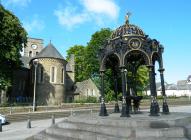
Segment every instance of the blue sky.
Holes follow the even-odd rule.
[[[50,39],[65,58],[66,54],[66,50],[70,47],[76,44],[86,45],[93,33],[102,28],[108,27],[114,29],[123,24],[124,24],[124,18],[127,11],[131,11],[130,23],[135,24],[141,28],[147,34],[152,38],[156,38],[165,48],[163,57],[165,70],[165,80],[169,83],[176,83],[177,80],[183,80],[187,78],[187,76],[191,74],[191,6],[191,0],[119,0],[1,0],[2,4],[16,15],[20,20],[27,31],[29,36],[35,38],[40,38],[44,40],[44,45],[47,45]],[[157,72],[157,80],[159,79],[159,75]]]

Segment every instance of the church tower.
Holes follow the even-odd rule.
[[[35,57],[43,48],[43,40],[41,39],[32,38],[28,38],[27,41],[27,45],[24,49],[24,56],[27,57]]]

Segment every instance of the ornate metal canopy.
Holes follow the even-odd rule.
[[[112,33],[111,37],[107,42],[102,48],[101,53],[101,63],[100,70],[103,71],[107,68],[105,66],[107,58],[111,55],[115,55],[117,57],[120,64],[119,66],[121,67],[125,66],[128,60],[131,56],[132,55],[139,57],[140,57],[141,63],[140,61],[141,64],[150,65],[154,65],[154,64],[156,60],[160,63],[162,63],[162,59],[163,47],[156,39],[151,39],[137,26],[129,23],[129,20],[127,19],[124,25],[123,25],[118,28]]]
[[[156,39],[152,39],[147,35],[137,26],[129,23],[129,12],[126,16],[125,24],[121,26],[115,30],[100,51],[100,69],[102,81],[101,87],[104,88],[103,77],[105,71],[109,65],[115,73],[119,72],[118,68],[121,70],[122,84],[122,93],[123,93],[122,97],[123,99],[121,116],[125,117],[129,116],[129,108],[128,103],[129,104],[127,99],[129,95],[127,94],[126,87],[127,80],[126,79],[125,70],[129,71],[136,72],[140,65],[146,65],[149,69],[150,86],[151,94],[151,112],[150,110],[151,115],[158,115],[159,107],[156,98],[157,96],[155,78],[155,63],[157,60],[159,64],[159,68],[161,79],[162,92],[164,97],[164,101],[163,105],[164,113],[168,113],[168,106],[166,102],[163,71],[164,71],[163,65],[162,54],[164,49],[162,45]],[[101,116],[105,116],[107,114],[105,106],[104,101],[104,89],[101,90],[102,96],[102,100],[100,114]],[[165,109],[166,106],[166,111]]]

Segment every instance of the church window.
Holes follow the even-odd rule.
[[[86,95],[88,98],[88,88],[87,91],[87,95]]]
[[[32,51],[29,51],[29,57],[32,57]]]
[[[92,96],[95,96],[95,91],[96,90],[92,89]]]
[[[39,83],[43,83],[44,75],[44,69],[41,65],[41,67],[39,67],[38,74],[38,81]]]
[[[41,68],[41,72],[40,79],[41,84],[43,82],[43,78],[44,72],[43,74],[44,70],[42,66]]]
[[[50,76],[50,82],[55,83],[56,81],[56,68],[55,67],[51,67]]]
[[[62,68],[61,71],[61,83],[64,83],[64,68]]]

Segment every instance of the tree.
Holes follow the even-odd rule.
[[[0,4],[0,89],[5,89],[5,87],[10,86],[12,81],[12,76],[13,70],[14,70],[20,67],[22,63],[21,63],[20,59],[21,55],[20,56],[20,51],[22,51],[23,46],[26,46],[27,38],[27,34],[25,30],[22,26],[19,20],[14,14],[7,10]]]
[[[136,90],[136,91],[139,95],[140,90],[142,92],[148,85],[149,81],[149,77],[148,68],[144,65],[143,65],[139,67],[135,76],[132,76],[134,75],[130,72],[128,73],[128,77],[131,81],[131,86],[137,89]]]
[[[84,53],[85,55],[85,47],[81,45],[76,45],[72,47],[71,46],[69,50],[67,50],[67,59],[68,61],[72,53],[73,55],[74,53],[75,59],[75,78],[76,82],[79,82],[86,79],[84,72],[85,74],[85,69],[84,65],[85,67],[84,63],[85,59]]]
[[[149,82],[149,77],[148,68],[144,65],[142,66],[140,66],[140,68],[138,70],[136,78],[137,82],[136,81],[137,85],[135,86],[137,86],[137,90],[140,91],[142,91],[148,86]]]
[[[95,32],[91,37],[91,39],[88,43],[86,48],[85,59],[85,77],[90,78],[91,78],[98,87],[100,86],[99,74],[99,70],[100,66],[98,55],[99,55],[99,51],[104,45],[107,40],[108,39],[110,38],[112,31],[112,30],[108,28],[104,28],[99,31]],[[104,88],[106,95],[111,89],[111,71],[109,70],[104,73],[108,76],[105,76],[105,88]]]
[[[99,72],[99,68],[100,66],[98,56],[99,50],[105,43],[107,39],[111,36],[112,30],[108,28],[104,28],[99,31],[95,32],[91,37],[91,39],[86,48],[85,58],[86,60],[86,77],[91,77],[91,78],[98,74]]]

